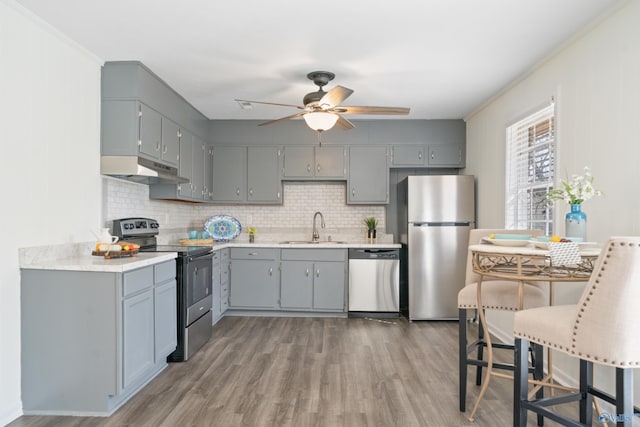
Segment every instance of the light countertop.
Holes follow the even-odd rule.
[[[140,253],[132,257],[105,259],[101,256],[83,255],[61,258],[35,260],[21,264],[21,269],[59,270],[76,271],[105,272],[122,273],[128,271],[170,260],[176,258],[177,253],[173,252],[163,252],[161,253]]]

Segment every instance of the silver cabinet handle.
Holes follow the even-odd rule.
[[[423,154],[421,150],[418,155],[418,159],[422,159]]]
[[[432,160],[435,159],[435,153],[433,150],[431,153],[431,158]]]
[[[277,199],[280,199],[281,197],[281,193],[279,192],[277,192]]]
[[[307,171],[310,172],[311,171],[311,167],[310,164],[307,164]]]
[[[320,277],[320,272],[319,267],[316,271],[316,277],[320,278],[318,277]]]
[[[156,140],[156,145],[155,149],[156,151],[160,151],[161,146],[161,142],[158,140],[157,142]]]
[[[269,268],[269,276],[272,276],[273,274],[273,268]]]
[[[317,171],[319,174],[321,169],[320,164],[317,164]]]
[[[307,268],[305,272],[305,276],[308,277],[309,275],[309,269]]]
[[[251,256],[256,256],[259,254],[256,252],[249,252],[248,255]]]
[[[355,188],[352,188],[352,196],[355,196]]]
[[[239,197],[240,193],[240,189],[241,188],[237,187],[236,192],[236,193]]]
[[[253,194],[253,190],[251,187],[249,190],[249,195],[252,196]]]

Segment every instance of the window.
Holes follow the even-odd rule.
[[[554,102],[550,105],[508,127],[506,131],[506,184],[505,207],[505,229],[541,229],[548,235],[553,233],[552,207],[546,203],[545,196],[548,191],[553,188],[555,169],[555,115]]]

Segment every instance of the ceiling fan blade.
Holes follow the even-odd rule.
[[[318,103],[318,106],[325,110],[330,109],[338,105],[351,95],[354,90],[340,86],[336,86],[328,92],[322,97]]]
[[[341,114],[369,114],[392,115],[406,115],[410,113],[410,108],[400,107],[384,107],[362,106],[341,106],[335,109],[335,111]]]
[[[282,106],[289,107],[293,107],[299,109],[305,109],[305,107],[300,106],[296,105],[268,102],[257,101],[249,100],[234,99],[235,101],[240,102],[245,102],[258,104],[271,105]]]
[[[339,115],[338,114],[338,119],[335,125],[337,127],[343,130],[349,130],[355,128],[355,126],[353,123]]]
[[[308,113],[306,112],[300,112],[295,114],[277,119],[272,120],[258,124],[260,126],[267,125],[295,118],[300,117]]]

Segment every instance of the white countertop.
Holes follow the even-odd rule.
[[[20,264],[20,269],[57,270],[105,272],[121,273],[176,258],[177,252],[164,252],[158,253],[142,252],[132,257],[105,259],[103,257],[90,255],[91,244],[79,244],[68,250],[65,245],[55,246],[46,246],[21,249]],[[231,242],[214,242],[212,246],[214,250],[237,247],[269,248],[280,249],[284,248],[303,249],[347,249],[351,248],[366,249],[391,249],[400,248],[401,244],[387,243],[377,243],[373,244],[341,242],[299,243],[260,242],[252,243],[245,241],[233,241]]]
[[[132,270],[177,258],[177,253],[173,252],[163,252],[161,253],[140,253],[133,257],[129,257],[106,259],[101,256],[84,255],[64,258],[36,260],[28,263],[21,264],[21,269],[58,270],[77,271],[106,272],[121,273]]]

